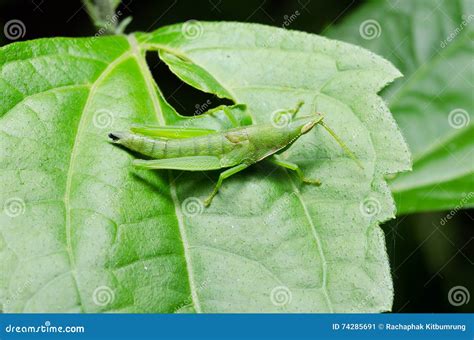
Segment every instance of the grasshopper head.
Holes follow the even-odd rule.
[[[302,135],[306,133],[311,130],[314,126],[321,122],[323,118],[322,114],[318,113],[313,113],[313,114],[295,119],[293,123],[295,125],[294,127],[299,129],[299,133]]]
[[[110,137],[110,142],[114,143],[115,144],[120,144],[125,140],[130,137],[131,134],[127,132],[112,132],[108,134],[109,139]]]

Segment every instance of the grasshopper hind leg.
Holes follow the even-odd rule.
[[[196,171],[216,170],[221,169],[221,166],[219,158],[211,156],[192,156],[188,157],[174,158],[169,159],[147,160],[134,160],[133,164],[135,167],[145,169],[169,169],[173,170]],[[243,170],[249,166],[246,164],[240,164],[238,165],[226,170],[220,174],[218,181],[213,191],[204,202],[205,206],[209,206],[212,200],[217,193],[222,184],[225,179]]]

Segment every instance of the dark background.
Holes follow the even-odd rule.
[[[464,286],[474,295],[473,285],[474,233],[474,210],[459,210],[447,224],[441,226],[440,221],[449,212],[427,213],[402,216],[383,225],[385,233],[395,287],[394,312],[474,312],[474,296],[469,303],[460,306],[452,306],[448,300],[448,291],[455,286]],[[275,26],[281,26],[285,20],[285,15],[290,15],[298,10],[300,14],[290,28],[324,35],[325,29],[341,20],[360,5],[362,1],[348,0],[329,1],[319,0],[252,0],[204,0],[200,1],[170,0],[124,0],[119,9],[122,13],[122,17],[133,16],[133,20],[126,32],[141,31],[150,31],[165,25],[194,19],[199,20],[224,20],[262,23]],[[23,40],[45,37],[63,36],[74,37],[93,35],[97,32],[80,1],[64,0],[0,0],[0,24],[2,28],[7,21],[13,19],[20,19],[26,25],[26,33]],[[212,106],[220,105],[220,101],[196,90],[178,80],[155,55],[148,55],[147,59],[153,73],[169,102],[182,114],[193,114],[195,103],[203,103],[212,98]],[[9,43],[4,36],[0,33],[0,46]]]

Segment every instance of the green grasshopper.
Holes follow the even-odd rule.
[[[202,171],[229,168],[220,174],[218,181],[213,191],[203,203],[208,207],[225,179],[264,159],[268,159],[276,165],[295,171],[302,182],[316,185],[320,185],[319,180],[306,178],[298,165],[279,158],[277,154],[292,145],[298,138],[307,133],[318,124],[325,128],[349,156],[357,162],[356,158],[334,132],[324,123],[322,114],[316,113],[298,118],[294,118],[303,103],[299,102],[295,109],[279,112],[292,116],[287,125],[275,127],[275,124],[262,124],[237,127],[223,131],[175,126],[142,126],[132,127],[130,132],[113,132],[108,135],[114,144],[119,144],[129,149],[151,158],[153,160],[134,160],[133,165],[140,168],[149,169],[168,169],[190,171]]]

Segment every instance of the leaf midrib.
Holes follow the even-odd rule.
[[[327,284],[327,262],[321,240],[317,231],[316,227],[310,214],[308,210],[307,205],[303,197],[299,191],[293,179],[285,168],[285,172],[290,182],[295,195],[299,200],[304,211],[305,216],[310,226],[312,235],[315,240],[319,255],[321,259],[322,265],[322,286],[323,294],[329,309],[330,314],[334,312],[333,305],[328,293]]]
[[[179,230],[183,247],[183,252],[186,265],[186,271],[188,275],[188,279],[192,303],[196,312],[201,314],[202,310],[197,293],[197,286],[194,277],[194,271],[191,258],[189,251],[190,246],[188,241],[184,219],[179,200],[177,196],[177,191],[175,182],[172,171],[170,169],[168,173],[170,189],[170,194],[175,210]],[[166,125],[157,94],[154,81],[146,62],[141,53],[141,50],[134,35],[129,35],[128,40],[132,48],[134,56],[146,83],[148,93],[151,98],[156,117],[160,125]]]
[[[66,176],[66,185],[64,197],[65,213],[66,245],[65,245],[72,276],[79,301],[79,305],[82,312],[85,312],[80,292],[76,269],[76,263],[72,243],[72,234],[71,211],[72,209],[70,200],[74,171],[76,164],[76,159],[80,142],[80,138],[88,121],[89,117],[86,113],[88,112],[92,98],[94,97],[96,90],[101,82],[121,63],[125,60],[130,57],[130,51],[125,51],[106,67],[96,80],[91,85],[86,102],[81,112],[81,116],[75,136],[73,146]]]

